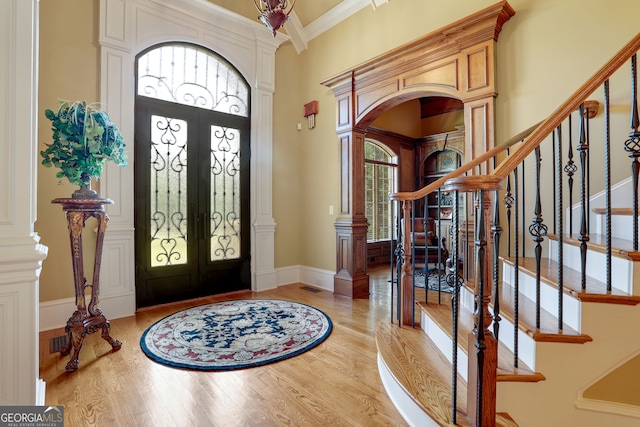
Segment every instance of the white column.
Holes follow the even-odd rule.
[[[44,404],[44,384],[39,378],[39,276],[43,260],[47,253],[47,248],[39,243],[39,236],[33,231],[36,218],[36,175],[38,158],[37,127],[38,19],[38,0],[9,0],[0,2],[0,70],[0,167],[0,336],[2,343],[0,347],[0,405],[25,405]]]

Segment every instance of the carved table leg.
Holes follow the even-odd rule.
[[[112,346],[112,351],[116,351],[120,349],[122,345],[122,342],[111,337],[109,331],[110,327],[110,323],[107,321],[105,321],[102,327],[102,331],[101,336],[104,339]]]
[[[77,370],[79,366],[79,354],[81,350],[86,334],[87,333],[83,330],[80,332],[71,331],[72,338],[71,342],[74,350],[69,362],[67,364],[65,368],[67,372],[72,372]]]

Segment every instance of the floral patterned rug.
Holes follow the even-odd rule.
[[[416,271],[414,274],[414,286],[416,287],[425,288],[425,277],[427,277],[427,281],[429,290],[434,291],[438,291],[448,293],[452,293],[453,287],[448,283],[449,277],[442,271],[438,272],[438,269],[431,269],[426,273],[423,271]]]
[[[187,309],[168,316],[149,327],[143,334],[140,340],[141,349],[150,358],[159,363],[173,367],[201,370],[229,370],[246,368],[268,364],[298,355],[318,345],[328,337],[332,329],[332,323],[328,316],[318,309],[301,303],[279,300],[233,300],[208,304]]]

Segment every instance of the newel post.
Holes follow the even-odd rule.
[[[401,311],[401,325],[407,325],[411,326],[413,323],[413,313],[414,309],[412,296],[413,288],[412,261],[411,256],[412,252],[411,247],[411,241],[412,237],[411,232],[411,201],[402,200],[402,234],[403,254],[401,274],[400,281],[401,279],[400,293],[399,297],[401,302],[400,313]]]
[[[487,244],[488,214],[492,204],[489,192],[502,189],[502,182],[499,178],[489,175],[477,175],[458,178],[447,181],[444,188],[448,191],[461,191],[472,192],[476,195],[475,206],[475,258],[474,273],[475,298],[474,329],[469,335],[468,356],[467,413],[472,426],[494,427],[496,422],[496,387],[498,358],[497,354],[498,344],[496,338],[491,330],[492,317],[489,306],[492,297],[491,276],[492,250]]]
[[[492,316],[489,310],[489,306],[492,295],[489,277],[491,257],[487,254],[487,232],[486,221],[490,205],[484,190],[477,190],[476,210],[477,214],[475,238],[475,295],[474,330],[470,333],[469,340],[468,355],[469,353],[467,412],[473,426],[495,426],[496,414],[497,347],[497,340],[489,328],[492,321]]]

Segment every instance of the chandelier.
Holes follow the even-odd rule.
[[[288,4],[288,0],[254,0],[254,4],[260,13],[258,19],[264,23],[268,29],[272,31],[275,38],[276,35],[276,31],[286,23],[295,3],[295,0],[292,1],[288,11],[286,11]]]

